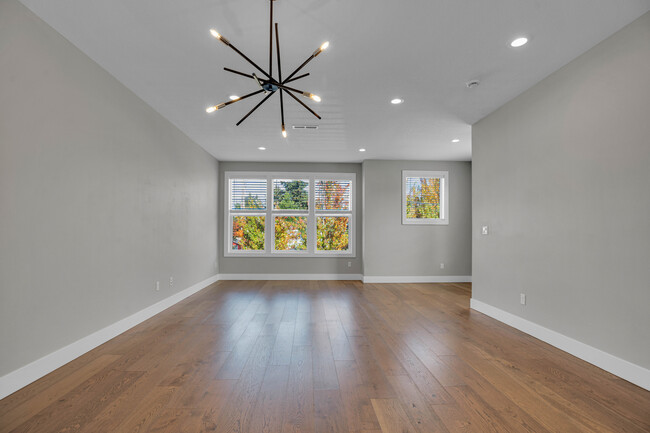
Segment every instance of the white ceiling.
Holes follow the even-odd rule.
[[[292,84],[296,87],[318,94],[324,99],[320,104],[305,99],[323,118],[320,122],[291,99],[285,97],[285,114],[289,139],[280,137],[279,97],[275,95],[237,128],[234,124],[262,98],[261,94],[207,115],[205,107],[226,101],[230,94],[240,95],[257,90],[252,80],[225,72],[223,66],[251,73],[255,70],[235,53],[208,34],[213,26],[264,69],[268,64],[268,0],[21,0],[26,6],[219,160],[348,162],[375,159],[471,160],[471,125],[650,9],[650,0],[279,0],[275,1],[275,19],[279,24],[284,77],[327,39],[331,46],[304,69],[312,75]],[[520,35],[527,35],[531,41],[523,48],[511,49],[508,42]],[[295,131],[290,125],[319,125],[318,131]],[[469,90],[464,83],[480,79],[480,86]],[[388,103],[394,96],[406,99],[401,106]]]

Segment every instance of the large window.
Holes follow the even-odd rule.
[[[404,170],[402,173],[402,224],[449,224],[448,205],[448,172],[444,171],[412,171]]]
[[[353,197],[355,174],[331,173],[277,173],[225,172],[226,202],[225,210],[226,256],[274,256],[279,255],[313,257],[318,256],[354,256],[354,204]]]

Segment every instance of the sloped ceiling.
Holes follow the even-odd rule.
[[[289,139],[281,138],[279,100],[276,94],[239,127],[234,124],[262,98],[253,97],[208,115],[204,108],[257,89],[254,81],[223,71],[224,66],[250,73],[255,71],[234,52],[210,36],[208,30],[214,27],[259,64],[268,65],[268,0],[20,0],[24,4],[219,160],[278,161],[359,161],[365,159],[471,160],[471,125],[649,10],[650,0],[408,0],[276,0],[275,21],[279,22],[283,70],[294,69],[327,39],[331,47],[304,69],[312,75],[294,83],[296,87],[321,95],[322,103],[304,100],[324,118],[319,121],[292,100],[285,100]],[[520,34],[529,37],[529,44],[516,50],[508,43]],[[318,130],[292,130],[291,125],[319,125]],[[466,81],[479,80],[480,86],[469,90]],[[397,96],[406,102],[392,106],[389,101]]]

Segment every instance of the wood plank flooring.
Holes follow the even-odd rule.
[[[607,432],[650,432],[650,393],[520,332],[469,309],[470,284],[364,284],[352,281],[223,281],[213,285],[0,401],[0,432],[38,432],[121,433],[131,432],[306,433]]]

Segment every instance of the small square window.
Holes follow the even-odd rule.
[[[403,197],[402,204],[402,224],[448,224],[448,172],[444,171],[408,171],[406,170],[402,172]]]

